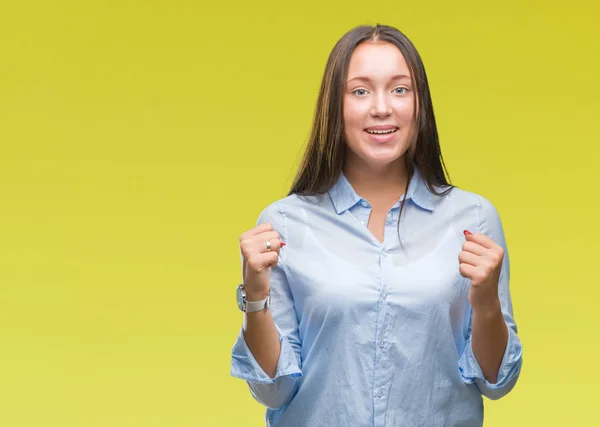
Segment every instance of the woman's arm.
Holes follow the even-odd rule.
[[[461,273],[471,281],[469,296],[471,311],[464,350],[459,359],[459,369],[464,382],[468,384],[476,384],[482,394],[491,399],[498,399],[510,392],[518,380],[522,364],[522,348],[513,314],[512,303],[509,289],[510,267],[508,252],[501,222],[496,209],[490,202],[481,196],[476,196],[479,202],[477,227],[479,232],[474,235],[465,234],[467,242],[463,245],[463,250],[459,256]]]
[[[259,365],[268,376],[272,378],[276,375],[277,369],[277,364],[280,353],[280,344],[279,337],[271,311],[268,309],[257,312],[249,313],[244,314],[243,330],[244,338],[248,347]],[[259,295],[247,294],[248,301],[258,301],[264,299],[267,295]]]
[[[498,378],[498,374],[506,348],[508,340],[508,330],[501,309],[501,305],[499,299],[491,307],[473,307],[472,328],[472,342],[473,352],[480,366],[485,379],[490,383],[496,383]]]
[[[255,399],[260,403],[270,408],[276,409],[288,403],[292,397],[297,385],[297,379],[302,375],[300,354],[301,346],[294,302],[284,266],[285,258],[284,250],[280,251],[277,265],[270,268],[269,286],[262,291],[254,292],[246,290],[247,301],[257,301],[263,299],[270,290],[271,305],[268,309],[253,313],[245,313],[242,327],[232,350],[232,358],[231,375],[246,380]],[[274,230],[279,232],[282,240],[287,243],[287,237],[282,233],[285,229],[281,212],[278,204],[274,203],[263,211],[258,220],[257,225],[271,223]]]

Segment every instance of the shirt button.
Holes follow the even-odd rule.
[[[382,254],[383,257],[387,257],[387,252],[385,251],[383,251]]]
[[[384,393],[383,390],[379,390],[377,393],[378,397],[382,397]]]
[[[384,292],[382,294],[382,298],[385,299],[386,299],[388,295],[386,294],[388,293]]]
[[[380,348],[384,348],[385,344],[385,342],[381,341],[380,340],[379,346]]]
[[[368,207],[368,205],[366,201],[361,201],[361,205],[366,208]]]

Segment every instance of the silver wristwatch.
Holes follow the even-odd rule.
[[[236,293],[238,306],[240,310],[246,313],[258,312],[264,310],[270,306],[270,294],[265,299],[258,301],[247,301],[246,294],[242,283],[237,287],[237,291]]]

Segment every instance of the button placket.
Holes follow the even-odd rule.
[[[376,354],[376,364],[375,368],[377,372],[375,376],[374,392],[375,404],[375,414],[374,426],[383,426],[385,422],[385,415],[387,404],[387,398],[386,391],[389,387],[390,375],[390,361],[388,352],[389,346],[386,338],[389,332],[387,329],[389,325],[388,321],[390,308],[386,300],[389,295],[386,286],[385,274],[387,262],[387,251],[380,247],[379,256],[379,268],[378,275],[380,286],[379,315],[377,333],[377,341],[375,342]]]

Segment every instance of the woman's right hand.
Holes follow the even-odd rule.
[[[245,293],[248,301],[257,301],[263,299],[268,295],[270,288],[270,275],[271,267],[276,266],[278,262],[280,249],[286,244],[280,240],[279,232],[274,231],[271,223],[264,223],[244,233],[240,236],[240,246],[242,257],[242,270]],[[269,241],[271,249],[267,250],[267,241]]]

